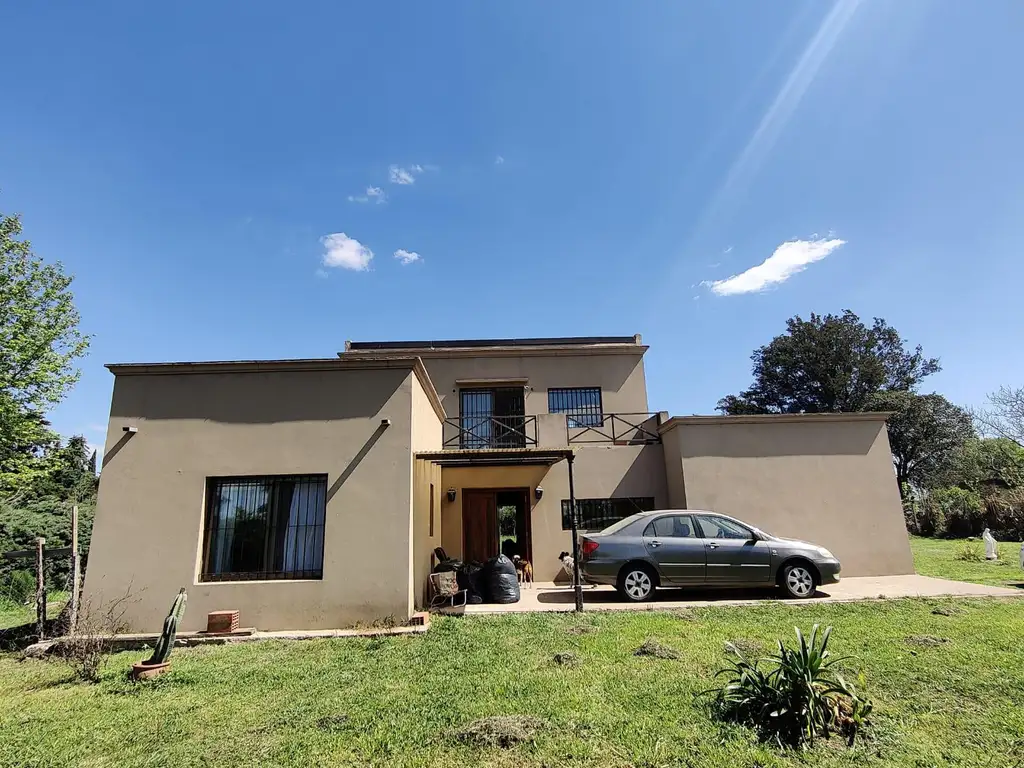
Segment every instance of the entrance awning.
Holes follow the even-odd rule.
[[[526,465],[539,466],[550,466],[562,460],[570,460],[576,452],[571,448],[546,449],[542,448],[516,448],[514,449],[468,449],[420,452],[416,454],[416,458],[427,460],[443,466],[457,467]]]

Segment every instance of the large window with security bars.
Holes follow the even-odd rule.
[[[593,499],[576,499],[579,530],[601,530],[623,519],[639,512],[655,510],[655,499],[651,497],[621,497],[617,498]],[[561,503],[563,530],[571,530],[571,508],[569,500],[563,499]]]
[[[568,428],[599,427],[603,426],[602,396],[600,387],[576,387],[572,388],[553,388],[548,390],[548,413],[566,413]]]
[[[225,477],[208,479],[201,581],[321,579],[323,574],[324,539],[327,487],[327,475]]]

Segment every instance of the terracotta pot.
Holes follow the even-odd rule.
[[[140,662],[132,665],[132,678],[136,680],[144,680],[154,678],[164,673],[170,666],[170,662],[154,664],[148,664]]]

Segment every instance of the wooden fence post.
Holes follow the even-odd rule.
[[[46,614],[46,596],[44,565],[44,551],[45,539],[41,537],[36,539],[36,565],[37,571],[36,594],[36,609],[37,617],[36,626],[38,639],[42,640],[45,636]]]
[[[79,515],[78,504],[72,506],[71,535],[71,568],[72,574],[71,593],[69,605],[69,632],[74,632],[77,628],[79,608],[80,584],[81,575],[80,570],[80,561],[78,545],[78,535]]]

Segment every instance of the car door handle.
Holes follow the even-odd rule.
[[[657,540],[653,540],[649,543],[652,548],[656,548],[660,546],[661,542]]]
[[[718,545],[714,543],[707,543],[706,546],[709,549],[717,549],[719,545]]]

